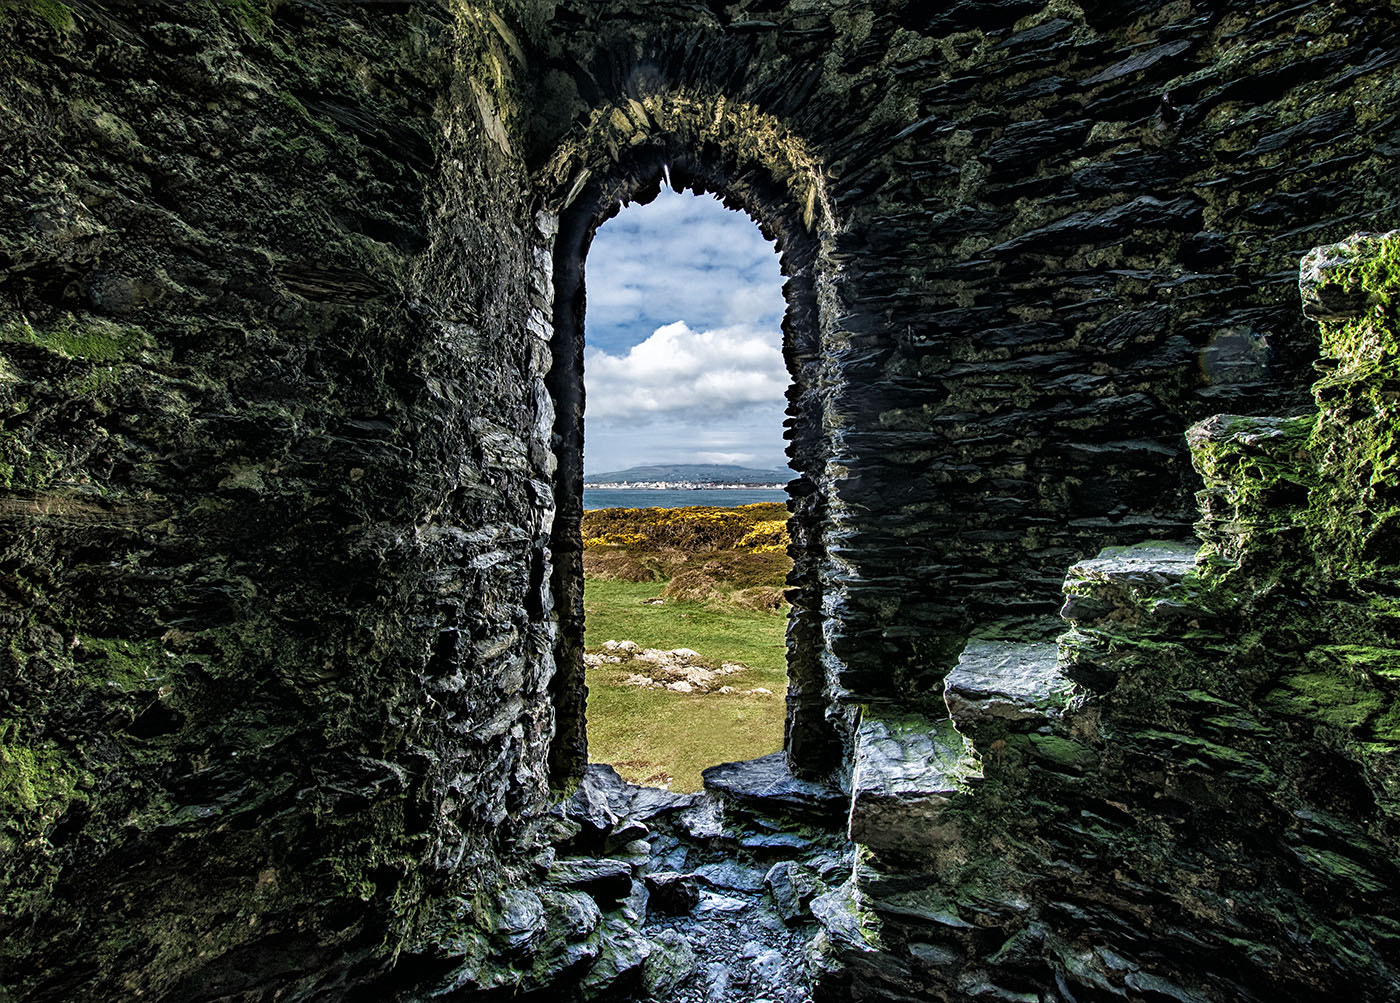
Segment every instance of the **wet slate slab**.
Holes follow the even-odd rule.
[[[945,679],[945,702],[954,721],[963,732],[969,733],[984,725],[1040,725],[1060,714],[1074,685],[1060,670],[1058,644],[999,641],[972,641],[964,650],[957,665]]]
[[[783,753],[779,752],[755,760],[722,764],[704,770],[702,774],[706,788],[758,810],[770,813],[784,811],[791,814],[819,819],[840,818],[846,803],[845,795],[834,787],[794,777],[788,767]]]
[[[969,790],[982,771],[967,740],[948,718],[940,721],[914,715],[875,717],[867,714],[860,726],[857,737],[848,830],[851,840],[876,849],[910,852],[930,849],[947,841],[954,831],[942,816],[950,800]]]

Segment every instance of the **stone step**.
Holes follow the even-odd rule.
[[[958,730],[976,743],[980,751],[1009,731],[1033,731],[1045,729],[1064,712],[1074,684],[1062,671],[1057,643],[975,640],[968,643],[957,664],[945,679],[945,703]]]
[[[754,760],[716,765],[701,771],[705,789],[750,811],[822,822],[838,820],[845,810],[846,800],[844,793],[834,786],[796,777],[790,772],[784,752],[778,752]]]
[[[981,770],[970,744],[949,719],[935,721],[919,715],[895,715],[867,710],[857,730],[848,827],[850,839],[876,850],[917,853],[941,846],[958,836],[954,825],[944,819],[944,810],[952,800],[965,793],[981,778]]]
[[[1168,617],[1184,611],[1164,594],[1194,570],[1199,544],[1193,541],[1152,541],[1130,546],[1105,548],[1097,557],[1077,563],[1068,570],[1064,585],[1065,602],[1060,613],[1062,618],[1080,630],[1109,626],[1116,630],[1137,625],[1144,617]]]

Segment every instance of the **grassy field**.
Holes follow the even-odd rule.
[[[782,744],[786,666],[784,638],[787,607],[780,593],[790,562],[785,553],[785,506],[768,504],[733,508],[601,510],[585,517],[585,622],[587,651],[600,652],[606,640],[631,641],[645,648],[693,648],[711,668],[730,661],[746,667],[722,679],[729,692],[687,693],[629,684],[637,675],[626,665],[598,665],[588,669],[588,731],[590,760],[612,764],[626,779],[679,791],[699,790],[701,769],[716,763],[752,758],[778,750]]]

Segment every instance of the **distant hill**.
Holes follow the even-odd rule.
[[[624,470],[589,474],[584,477],[584,484],[638,482],[678,482],[732,484],[785,484],[794,476],[786,469],[765,470],[722,464],[657,464],[633,467]]]

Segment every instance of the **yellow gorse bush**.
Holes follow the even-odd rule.
[[[785,549],[790,541],[787,530],[787,519],[765,520],[758,523],[734,544],[735,549],[751,549],[757,553],[772,552]]]
[[[675,509],[650,508],[591,510],[584,514],[583,531],[586,547],[621,546],[663,550],[670,549],[687,551],[749,549],[759,553],[786,547],[786,506],[781,503],[760,503],[735,507],[690,507]]]
[[[616,546],[625,547],[636,546],[644,542],[646,538],[643,534],[638,533],[620,532],[618,533],[608,533],[600,536],[588,537],[583,540],[585,548],[593,548],[607,546]]]

